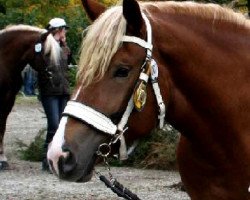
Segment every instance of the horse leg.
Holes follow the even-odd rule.
[[[5,134],[7,118],[12,109],[13,106],[15,101],[15,95],[12,91],[10,94],[10,92],[6,95],[1,94],[3,95],[0,97],[0,106],[1,104],[0,111],[0,171],[3,170],[5,170],[9,168],[9,165],[7,161],[7,158],[4,153],[4,134]]]
[[[1,114],[0,119],[0,170],[4,170],[9,168],[9,167],[6,156],[5,157],[3,143],[4,135],[6,127],[6,122],[7,116],[5,116]]]

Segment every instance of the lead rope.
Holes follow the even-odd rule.
[[[118,196],[128,200],[142,200],[139,197],[127,188],[125,187],[119,182],[115,179],[111,173],[110,167],[107,161],[107,155],[103,156],[102,154],[104,161],[104,162],[108,171],[109,177],[109,178],[106,177],[99,172],[98,173],[95,169],[95,172],[98,176],[101,181],[105,184],[107,188],[111,189],[114,193],[118,195]]]
[[[124,199],[131,200],[140,200],[140,198],[135,194],[125,187],[115,179],[111,173],[111,170],[108,161],[108,156],[110,155],[111,151],[111,145],[116,142],[119,138],[119,136],[116,137],[118,138],[115,138],[108,143],[104,143],[98,147],[98,149],[96,153],[98,156],[102,157],[109,174],[109,178],[107,178],[99,172],[95,170],[96,175],[97,175],[102,182],[116,194],[120,197],[123,197]],[[126,130],[127,129],[123,130],[126,131]]]

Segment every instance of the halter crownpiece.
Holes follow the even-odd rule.
[[[126,42],[135,43],[146,49],[147,49],[147,58],[152,58],[152,51],[153,47],[152,42],[152,30],[151,25],[146,15],[142,12],[142,16],[144,20],[146,26],[147,36],[147,41],[144,40],[140,38],[132,36],[126,36],[126,35],[122,37],[122,42]]]
[[[144,20],[146,25],[147,35],[147,41],[137,37],[131,36],[122,36],[122,42],[128,42],[137,44],[146,49],[147,49],[147,55],[138,80],[137,86],[129,101],[125,111],[119,123],[116,125],[112,122],[110,118],[99,112],[90,107],[83,104],[75,101],[77,94],[73,100],[68,102],[63,114],[64,115],[76,118],[92,126],[98,130],[102,132],[113,136],[113,137],[109,145],[116,142],[119,138],[120,142],[120,150],[119,148],[120,160],[127,159],[127,149],[124,136],[123,134],[126,130],[126,126],[130,115],[135,107],[138,111],[142,110],[146,102],[146,95],[147,97],[146,88],[149,77],[150,77],[153,89],[155,94],[159,109],[159,113],[158,118],[160,120],[159,127],[162,128],[164,124],[165,112],[165,105],[163,101],[158,82],[158,67],[156,63],[152,58],[152,51],[153,47],[152,42],[152,29],[150,23],[148,19],[144,13],[141,14]],[[79,94],[80,87],[77,93]]]

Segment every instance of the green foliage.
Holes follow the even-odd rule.
[[[179,140],[179,135],[176,130],[172,129],[167,126],[164,130],[156,130],[158,129],[153,130],[151,134],[147,137],[141,140],[133,153],[127,161],[119,162],[121,161],[113,160],[111,161],[112,165],[119,166],[132,166],[140,168],[158,169],[165,170],[172,170],[177,168],[176,157],[176,152],[177,144]]]
[[[76,80],[76,76],[77,68],[75,67],[71,67],[69,70],[68,74],[69,76],[70,83],[70,87],[73,88],[75,86]]]
[[[17,147],[18,145],[17,151],[20,158],[20,159],[28,161],[32,161],[36,162],[38,161],[42,161],[42,157],[44,149],[43,148],[44,141],[46,129],[41,129],[38,133],[33,142],[30,143],[30,145],[25,144],[24,142],[19,139],[16,142]]]
[[[250,8],[249,10],[250,6],[250,0],[246,1],[247,0],[234,0],[236,1],[232,1],[231,6],[232,8],[240,12],[245,13],[250,13]]]
[[[115,5],[119,2],[121,1],[117,0],[99,0],[100,2],[108,7],[114,5]]]

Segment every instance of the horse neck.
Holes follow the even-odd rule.
[[[151,21],[156,22],[152,24],[153,29],[154,47],[154,56],[160,66],[160,84],[170,89],[164,95],[165,100],[168,104],[167,115],[170,122],[181,131],[187,134],[198,132],[207,132],[212,131],[217,127],[212,126],[226,117],[221,114],[231,108],[233,103],[230,99],[232,89],[237,90],[241,83],[236,83],[231,81],[236,73],[244,81],[244,73],[239,74],[237,66],[240,64],[241,70],[245,71],[249,69],[247,65],[250,61],[247,48],[250,44],[249,30],[242,28],[238,31],[236,35],[231,24],[227,23],[221,23],[221,28],[213,27],[217,29],[214,33],[212,27],[213,20],[197,19],[193,16],[179,16],[174,14],[164,13],[158,13],[152,16]],[[229,61],[227,56],[234,56],[235,59]],[[234,45],[230,45],[229,41],[235,41]],[[214,110],[220,107],[221,110]],[[235,51],[240,51],[236,54],[235,55]],[[213,112],[219,112],[214,115]],[[247,41],[248,45],[244,45]],[[190,125],[195,123],[195,126]]]
[[[39,33],[27,31],[13,31],[0,36],[0,47],[1,45],[0,52],[0,57],[4,57],[4,59],[1,59],[3,63],[0,64],[3,65],[8,65],[9,70],[10,69],[14,69],[12,71],[17,73],[18,74],[22,71],[29,61],[29,56],[28,52],[31,47],[32,49],[32,47],[38,39],[38,37]]]

